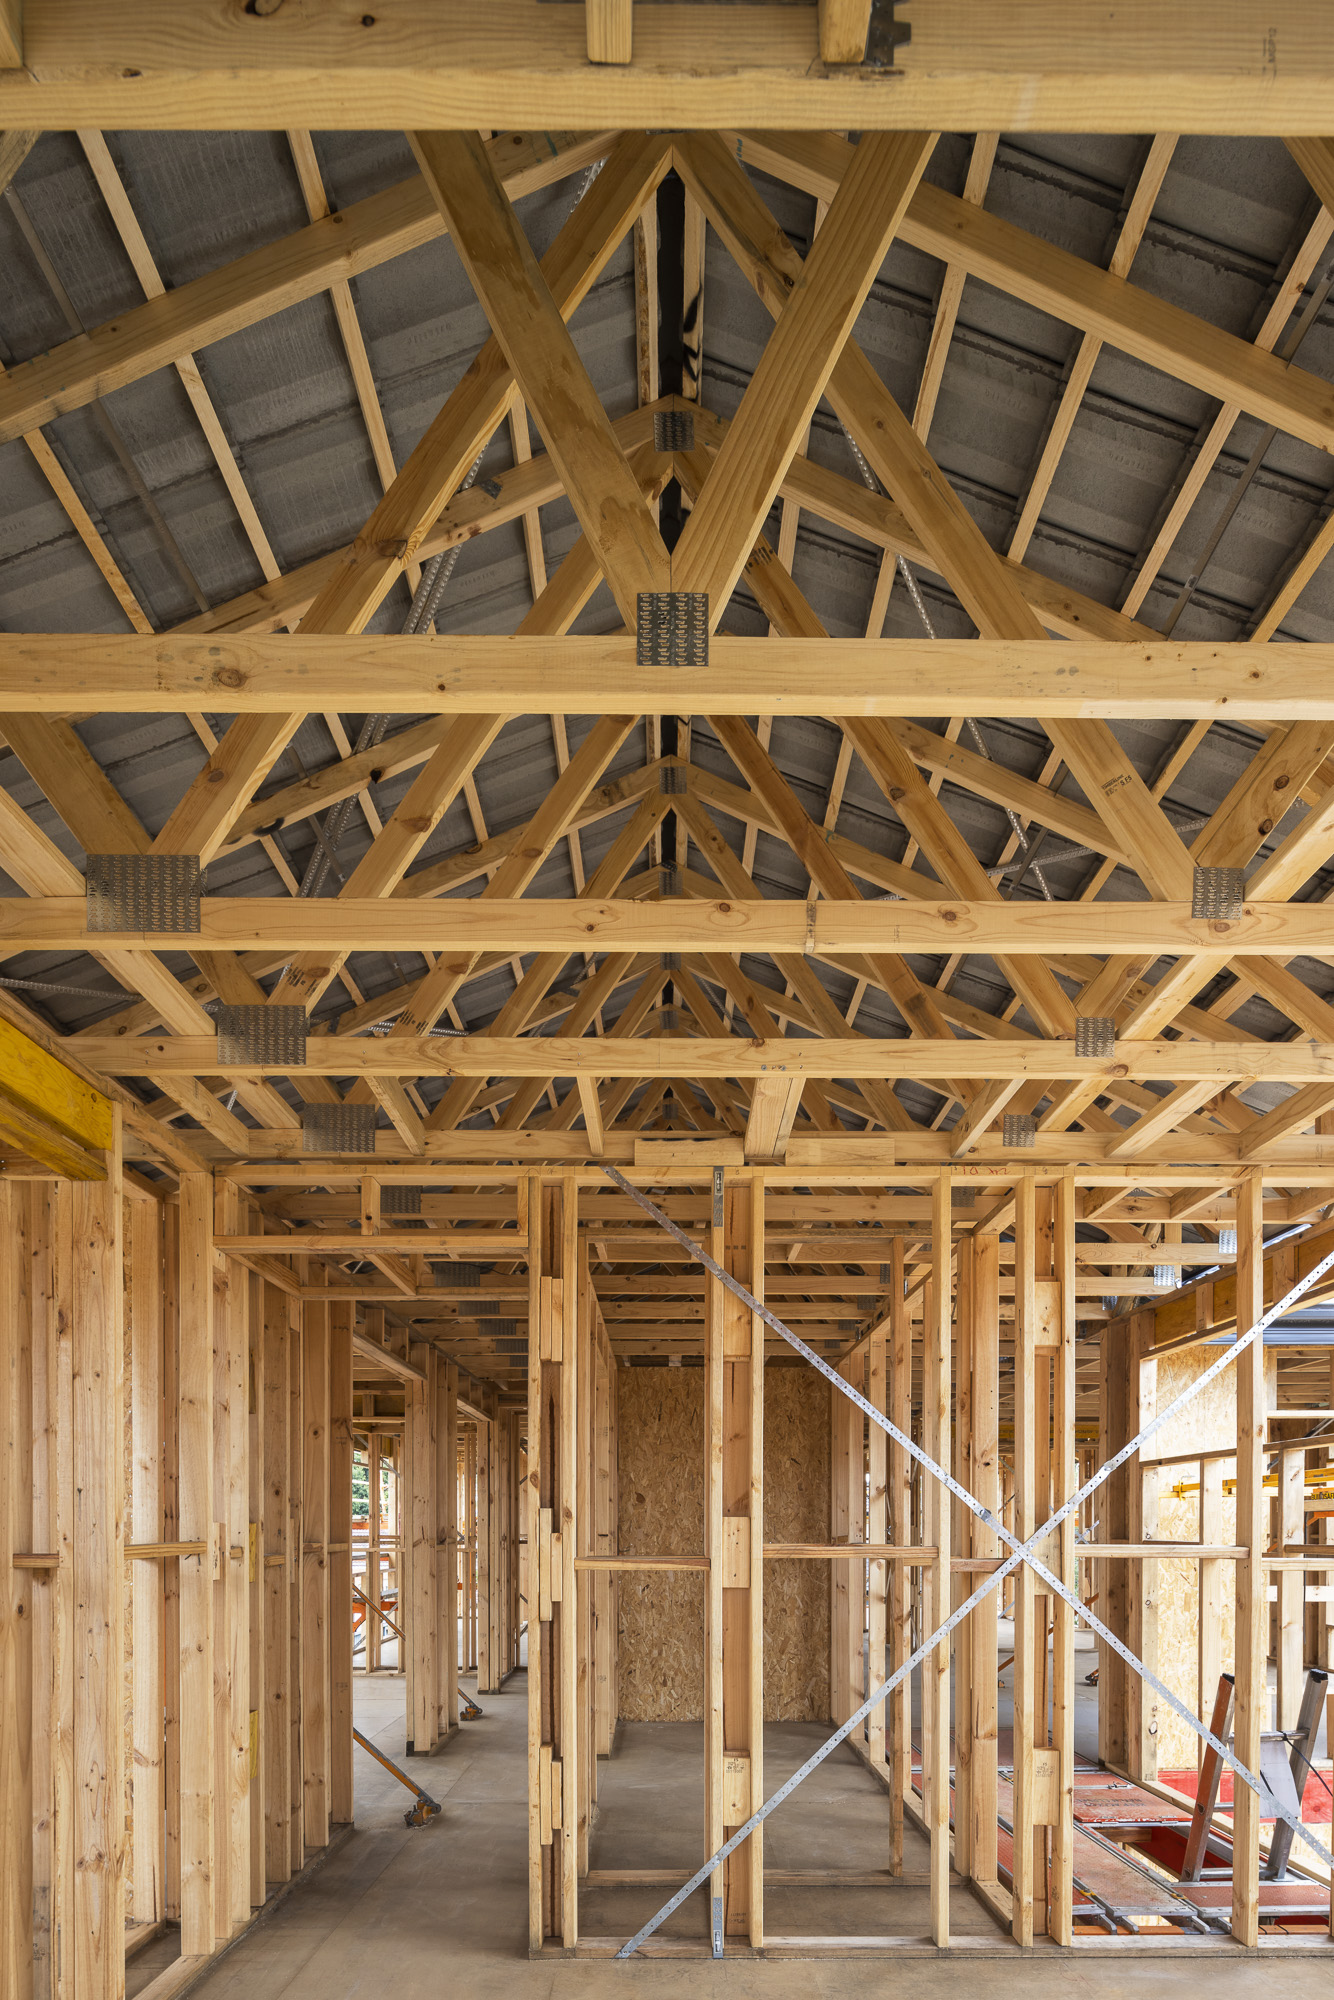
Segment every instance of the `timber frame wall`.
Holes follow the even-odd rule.
[[[121,1167],[113,1145],[102,1181],[0,1180],[0,1548],[12,1579],[0,1628],[1,1991],[15,2000],[95,2000],[123,1993],[125,1959],[166,1927],[179,1927],[180,1955],[144,1992],[166,2000],[353,1820],[353,1439],[402,1434],[405,1498],[398,1602],[409,1753],[430,1754],[458,1732],[458,1630],[462,1603],[455,1513],[460,1406],[478,1440],[474,1613],[481,1689],[498,1687],[519,1658],[520,1571],[513,1560],[523,1414],[460,1404],[456,1368],[425,1343],[378,1361],[354,1300],[332,1300],[316,1264],[306,1300],[214,1246],[251,1224],[243,1191],[209,1173],[187,1174],[165,1200]],[[403,1392],[398,1420],[353,1414],[387,1383]]]
[[[763,1803],[763,1565],[791,1558],[827,1563],[831,1579],[830,1690],[835,1723],[863,1701],[863,1637],[893,1667],[1000,1563],[996,1537],[841,1397],[833,1397],[828,1544],[764,1543],[764,1364],[789,1350],[712,1276],[704,1280],[706,1547],[621,1555],[615,1521],[616,1373],[589,1248],[602,1229],[577,1220],[586,1174],[531,1180],[530,1433],[526,1533],[537,1554],[529,1681],[530,1948],[606,1954],[625,1940],[582,1936],[578,1905],[599,1794],[598,1758],[612,1751],[618,1722],[616,1580],[623,1571],[698,1570],[706,1572],[704,1860]],[[1014,1582],[1014,1767],[998,1767],[996,1602],[988,1598],[928,1659],[921,1681],[921,1768],[914,1770],[906,1685],[865,1721],[849,1742],[885,1791],[887,1879],[904,1878],[905,1819],[929,1842],[930,1934],[788,1939],[765,1928],[762,1826],[723,1865],[713,1883],[729,1943],[781,1952],[985,1946],[950,1931],[950,1883],[965,1883],[1013,1942],[1117,1951],[1093,1907],[1074,1893],[1074,1610],[1021,1567]],[[930,1223],[893,1238],[887,1311],[838,1370],[984,1503],[1004,1516],[1027,1541],[1092,1469],[1076,1442],[1076,1223],[1081,1199],[1106,1199],[1106,1180],[1036,1168],[1012,1177],[980,1216],[973,1209],[976,1172],[944,1170],[924,1186]],[[1304,1580],[1328,1584],[1320,1546],[1301,1551],[1300,1481],[1286,1468],[1271,1523],[1261,1494],[1278,1415],[1266,1403],[1264,1349],[1254,1344],[1236,1364],[1236,1427],[1197,1431],[1199,1456],[1238,1489],[1236,1541],[1220,1546],[1221,1506],[1202,1498],[1196,1536],[1158,1539],[1154,1507],[1162,1456],[1145,1457],[1061,1526],[1043,1559],[1070,1588],[1101,1599],[1109,1626],[1155,1670],[1160,1665],[1150,1612],[1162,1563],[1197,1565],[1212,1621],[1201,1620],[1197,1712],[1207,1717],[1220,1670],[1237,1677],[1237,1754],[1258,1769],[1261,1729],[1268,1729],[1266,1587],[1276,1584],[1280,1727],[1294,1726],[1305,1662],[1330,1664],[1327,1587],[1305,1605]],[[1167,1305],[1110,1325],[1102,1354],[1098,1464],[1154,1415],[1153,1378],[1160,1356],[1199,1373],[1217,1354],[1206,1342],[1247,1326],[1334,1247],[1334,1228],[1319,1223],[1265,1257],[1261,1169],[1241,1174],[1225,1204],[1238,1230],[1237,1274]],[[646,1164],[639,1178],[671,1181],[676,1213],[703,1219],[690,1233],[762,1301],[766,1190],[793,1180],[768,1168],[715,1169],[712,1185],[694,1180],[677,1147],[675,1167]],[[1156,1781],[1157,1697],[1103,1644],[1100,1705],[1103,1759],[1142,1782]],[[1267,1843],[1250,1791],[1239,1784],[1230,1938],[1255,1946],[1260,1868]],[[998,1786],[1011,1785],[1012,1866],[998,1868]],[[930,1252],[925,1277],[908,1284],[904,1234]],[[1168,1927],[1175,1948],[1209,1952],[1228,1942]],[[659,1954],[709,1956],[709,1938],[688,1942],[656,1940]],[[1235,1638],[1225,1654],[1216,1614],[1235,1599]],[[1013,1269],[1012,1302],[1002,1303],[1001,1256]],[[644,1878],[597,1869],[599,1888]],[[1169,1332],[1189,1300],[1190,1331]],[[1324,1464],[1326,1441],[1305,1448]]]
[[[617,1530],[617,1360],[598,1298],[598,1225],[578,1221],[593,1174],[517,1177],[518,1213],[528,1249],[531,1339],[527,1414],[484,1390],[460,1397],[457,1368],[427,1342],[397,1343],[311,1266],[301,1299],[215,1244],[246,1229],[248,1202],[236,1183],[188,1173],[165,1201],[120,1172],[113,1148],[104,1181],[0,1180],[6,1350],[4,1526],[14,1582],[3,1633],[6,1703],[0,1769],[6,1826],[30,1829],[4,1879],[8,1993],[78,1999],[119,1992],[124,1959],[104,1948],[128,1919],[130,1949],[165,1921],[180,1923],[181,1959],[151,1990],[169,1994],[351,1818],[352,1440],[403,1427],[402,1608],[409,1750],[429,1754],[456,1732],[460,1632],[475,1631],[479,1693],[498,1686],[517,1661],[525,1579],[516,1556],[534,1550],[529,1694],[531,1949],[607,1951],[609,1940],[580,1938],[579,1898],[597,1806],[599,1764],[614,1748],[619,1708],[618,1573],[658,1567],[706,1572],[705,1851],[713,1851],[762,1801],[763,1578],[766,1560],[821,1561],[831,1574],[830,1691],[835,1722],[861,1701],[862,1631],[892,1665],[998,1562],[989,1531],[908,1465],[847,1402],[833,1398],[829,1543],[767,1546],[762,1529],[764,1368],[785,1346],[712,1277],[704,1287],[705,1548],[621,1556]],[[921,1185],[923,1221],[891,1238],[887,1311],[839,1370],[990,1507],[1001,1501],[1002,1429],[1010,1431],[1014,1529],[1027,1538],[1082,1477],[1074,1427],[1076,1211],[1107,1179],[1036,1168],[1006,1179],[981,1217],[969,1198],[995,1174],[946,1169]],[[931,1935],[883,1939],[885,1947],[949,1944],[949,1884],[962,1880],[1015,1939],[1108,1949],[1071,1906],[1074,1612],[1016,1579],[1012,1881],[997,1879],[996,1619],[985,1605],[936,1653],[923,1682],[921,1768],[914,1773],[904,1691],[850,1739],[886,1794],[886,1867],[901,1877],[905,1820],[930,1844]],[[1254,1765],[1266,1715],[1267,1581],[1276,1579],[1280,1722],[1291,1726],[1304,1658],[1330,1663],[1328,1611],[1308,1622],[1302,1578],[1334,1574],[1291,1548],[1304,1530],[1291,1463],[1315,1447],[1288,1446],[1272,1523],[1264,1517],[1263,1470],[1274,1427],[1258,1345],[1238,1363],[1235,1435],[1199,1435],[1202,1462],[1236,1465],[1238,1541],[1218,1547],[1218,1509],[1202,1498],[1195,1542],[1154,1541],[1151,1460],[1099,1509],[1098,1542],[1077,1560],[1075,1520],[1060,1530],[1058,1574],[1074,1586],[1099,1578],[1113,1629],[1155,1665],[1145,1614],[1157,1561],[1195,1561],[1216,1599],[1223,1565],[1236,1574],[1234,1657],[1200,1651],[1200,1710],[1221,1665],[1236,1671],[1238,1751]],[[1209,1338],[1247,1324],[1329,1251],[1334,1231],[1320,1222],[1265,1256],[1261,1168],[1234,1182],[1237,1272],[1109,1326],[1102,1351],[1102,1456],[1150,1417],[1156,1362],[1199,1358]],[[793,1180],[775,1168],[714,1169],[709,1179],[655,1160],[713,1258],[762,1298],[767,1196]],[[1151,1708],[1136,1678],[1108,1653],[1103,1662],[1102,1755],[1140,1780],[1156,1779]],[[762,1829],[719,1872],[725,1936],[744,1947],[794,1948],[765,1929]],[[1254,1945],[1262,1833],[1242,1788],[1232,1935]],[[397,1390],[402,1417],[367,1416],[366,1399]],[[472,1620],[459,1562],[476,1551]],[[1002,1305],[1001,1257],[1013,1265],[1012,1304]],[[911,1284],[908,1243],[930,1256]],[[1012,1386],[1002,1390],[1002,1343],[1013,1355]]]
[[[103,1182],[0,1184],[0,1266],[4,1281],[4,1536],[15,1584],[4,1629],[3,1806],[6,1829],[4,1991],[20,2000],[119,1993],[125,1955],[166,1923],[179,1924],[181,1960],[154,1983],[165,1994],[224,1943],[352,1817],[350,1525],[352,1309],[300,1302],[214,1250],[214,1230],[234,1229],[244,1209],[235,1188],[187,1174],[170,1201],[123,1185],[115,1165]]]

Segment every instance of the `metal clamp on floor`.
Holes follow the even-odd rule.
[[[354,1728],[352,1733],[355,1741],[414,1794],[416,1805],[404,1815],[405,1824],[410,1827],[425,1825],[429,1819],[442,1813],[442,1805],[433,1799],[402,1770],[380,1751],[359,1731]]]

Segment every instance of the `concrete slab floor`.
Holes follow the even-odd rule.
[[[1249,1959],[1225,1946],[1214,1960],[1028,1958],[912,1958],[893,1968],[884,1959],[732,1962],[529,1960],[526,1954],[526,1688],[519,1673],[501,1694],[482,1697],[485,1716],[436,1758],[413,1759],[408,1767],[445,1808],[442,1818],[419,1830],[403,1827],[410,1795],[361,1751],[356,1751],[357,1827],[343,1848],[268,1921],[246,1936],[193,1991],[202,2000],[418,2000],[419,1996],[458,1995],[470,2000],[579,2000],[637,1993],[669,2000],[833,2000],[911,1982],[914,1996],[958,2000],[960,1977],[968,1978],[971,2000],[1013,1994],[1119,2000],[1136,1988],[1158,2000],[1289,2000],[1298,1980],[1327,1980],[1326,1966]],[[605,1815],[593,1841],[592,1867],[685,1864],[697,1850],[691,1793],[699,1755],[682,1734],[673,1746],[665,1727],[626,1733],[626,1747],[603,1773]],[[849,1844],[877,1850],[885,1822],[880,1788],[854,1765],[835,1758],[821,1790],[799,1814],[794,1803],[775,1816],[769,1864],[789,1869],[840,1865]],[[356,1687],[358,1726],[389,1754],[404,1759],[403,1683],[386,1677]],[[779,1783],[818,1727],[780,1731],[765,1775]],[[806,1916],[783,1909],[783,1929],[804,1927]],[[582,1898],[591,1918],[604,1892]],[[883,1908],[882,1891],[864,1892]]]

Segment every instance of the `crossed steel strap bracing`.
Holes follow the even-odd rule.
[[[865,1719],[1022,1562],[1071,1607],[1265,1803],[1265,1812],[1286,1825],[1334,1871],[1334,1854],[1276,1798],[1262,1776],[1248,1769],[1222,1741],[1033,1553],[1094,1492],[1248,1348],[1334,1266],[1334,1250],[1322,1259],[1144,1428],[1098,1469],[1024,1544],[992,1512],[824,1360],[613,1167],[603,1163],[602,1171],[697,1261],[959,1500],[1012,1552],[1008,1558],[878,1687],[834,1734],[744,1823],[616,1954],[628,1958]],[[721,1955],[720,1927],[714,1923],[714,1955]]]

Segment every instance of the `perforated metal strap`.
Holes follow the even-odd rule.
[[[1108,1461],[1040,1527],[1028,1543],[1021,1544],[999,1519],[808,1346],[616,1169],[604,1163],[602,1170],[692,1256],[936,1478],[1013,1553],[861,1707],[616,1955],[626,1958],[685,1900],[852,1730],[1023,1561],[1069,1606],[1263,1799],[1267,1799],[1275,1814],[1334,1870],[1334,1857],[1304,1825],[1281,1806],[1261,1777],[1251,1772],[1072,1591],[1032,1554],[1100,1486],[1312,1287],[1334,1264],[1334,1251],[1322,1260],[1132,1440]]]

